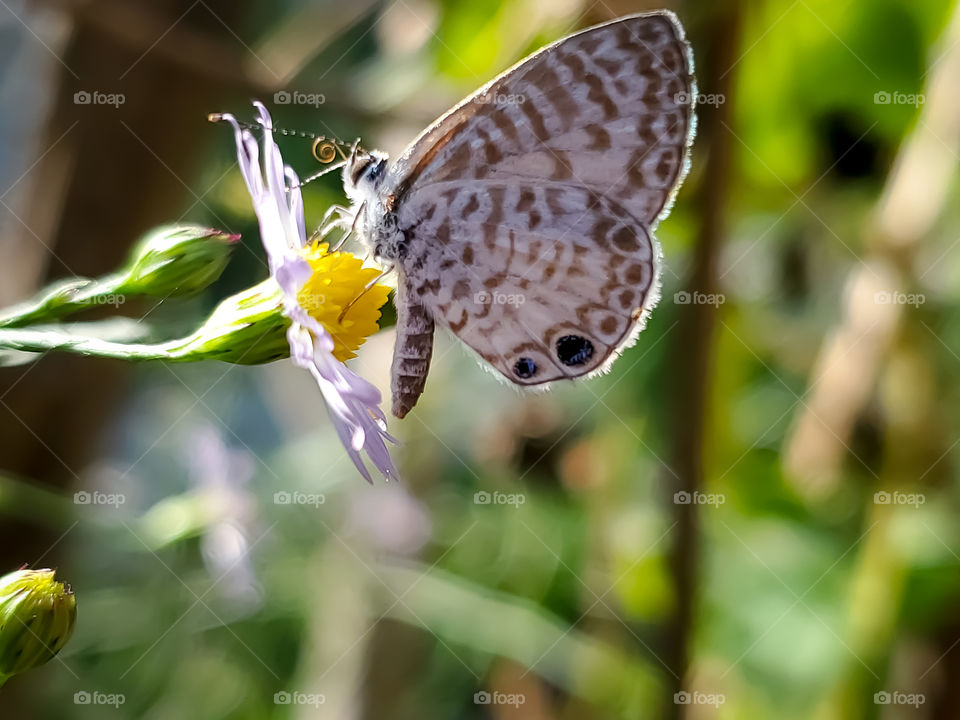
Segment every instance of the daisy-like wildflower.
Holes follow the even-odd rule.
[[[293,363],[309,371],[317,382],[339,436],[361,475],[372,481],[361,454],[365,453],[386,479],[398,477],[384,440],[395,442],[387,432],[379,390],[343,364],[378,326],[379,310],[386,301],[389,289],[381,284],[363,291],[379,273],[374,268],[364,268],[361,260],[345,252],[331,252],[325,243],[308,244],[298,175],[284,163],[273,137],[271,116],[261,103],[255,103],[259,122],[264,128],[262,145],[228,113],[218,116],[234,128],[239,164],[254,206],[271,274],[282,293],[283,314],[291,322],[286,334]],[[342,311],[352,301],[349,311]]]

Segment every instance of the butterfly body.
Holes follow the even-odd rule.
[[[695,95],[691,61],[681,28],[673,14],[662,12],[627,17],[562,39],[516,65],[439,119],[391,165],[382,153],[356,153],[344,169],[345,190],[353,203],[356,231],[378,258],[398,269],[398,336],[394,359],[394,414],[403,417],[422,392],[431,353],[434,323],[447,327],[509,381],[528,387],[602,372],[637,335],[659,296],[660,249],[651,232],[668,208],[685,171],[693,129],[692,99]]]

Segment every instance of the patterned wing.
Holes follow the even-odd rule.
[[[691,55],[678,19],[670,12],[660,12],[630,16],[569,36],[525,59],[462,102],[425,131],[393,165],[387,187],[398,203],[418,192],[437,192],[433,185],[474,180],[498,182],[523,179],[580,186],[616,200],[631,215],[649,228],[664,214],[685,171],[694,125],[692,106],[696,95]]]
[[[647,312],[658,297],[659,247],[639,220],[619,200],[571,185],[476,180],[446,186],[441,193],[416,193],[399,209],[398,220],[409,243],[401,265],[408,296],[417,300],[439,324],[444,324],[511,382],[529,386],[603,370],[642,327]]]

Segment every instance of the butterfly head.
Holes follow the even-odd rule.
[[[349,198],[356,199],[364,199],[376,194],[386,175],[388,157],[385,153],[378,151],[367,151],[360,148],[355,144],[343,170],[344,189]]]

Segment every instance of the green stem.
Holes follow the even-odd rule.
[[[45,288],[32,298],[17,305],[0,312],[0,328],[10,328],[21,327],[39,322],[48,322],[84,309],[110,304],[115,305],[123,302],[125,298],[123,294],[124,276],[120,274],[111,274],[98,279],[79,278],[61,282]]]
[[[0,348],[27,352],[42,353],[55,350],[65,351],[88,356],[129,360],[164,360],[171,361],[197,359],[184,357],[175,351],[182,341],[155,344],[125,343],[116,342],[54,330],[44,330],[0,328]]]
[[[269,278],[260,284],[224,299],[196,331],[184,337],[157,343],[138,342],[148,337],[145,326],[127,319],[127,326],[116,327],[119,319],[102,323],[78,323],[64,326],[55,324],[19,328],[10,326],[39,311],[35,309],[7,315],[7,327],[0,320],[0,365],[4,364],[4,355],[32,354],[60,351],[94,357],[128,360],[161,360],[169,362],[189,362],[213,359],[240,364],[258,364],[289,356],[289,347],[286,336],[290,321],[283,315],[282,292],[273,279]],[[21,362],[23,355],[9,360],[6,364]],[[104,323],[115,323],[107,328]]]

